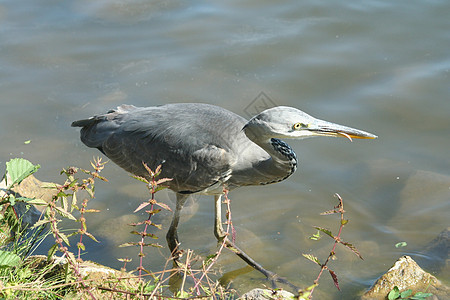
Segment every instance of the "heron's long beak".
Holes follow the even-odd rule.
[[[312,132],[316,135],[325,136],[336,136],[345,137],[352,141],[353,138],[360,139],[374,139],[378,137],[373,134],[360,130],[325,121],[317,120],[316,124],[311,124],[307,129]]]

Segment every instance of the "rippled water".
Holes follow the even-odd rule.
[[[255,101],[262,92],[275,104],[297,107],[319,118],[373,132],[379,136],[378,140],[349,142],[345,139],[322,138],[289,142],[300,159],[300,169],[286,181],[271,186],[242,188],[231,192],[233,221],[237,231],[237,243],[266,267],[302,286],[311,284],[318,270],[300,254],[312,252],[324,258],[332,248],[329,240],[314,242],[307,238],[314,232],[311,224],[335,228],[338,219],[317,215],[335,205],[334,192],[344,197],[349,223],[344,230],[343,238],[355,244],[365,258],[363,262],[342,248],[332,266],[339,276],[342,292],[336,292],[330,278],[324,278],[317,293],[319,299],[350,299],[365,289],[403,253],[416,254],[443,229],[448,226],[450,186],[449,133],[450,117],[450,1],[361,1],[356,3],[337,1],[299,1],[286,3],[266,1],[121,1],[117,0],[75,1],[0,1],[0,158],[1,166],[12,157],[24,157],[43,166],[37,175],[43,181],[62,181],[58,171],[69,164],[88,168],[90,159],[100,153],[80,143],[78,131],[70,126],[71,121],[105,111],[123,103],[146,106],[177,102],[203,102],[219,105],[246,117],[255,107]],[[115,247],[129,238],[127,223],[142,217],[131,213],[146,196],[146,190],[111,162],[103,173],[111,182],[99,184],[94,205],[103,211],[87,225],[103,242],[89,245],[85,257],[119,268],[116,257],[135,256],[137,251]],[[183,247],[196,249],[199,254],[206,255],[217,250],[213,234],[213,204],[210,198],[201,197],[187,207],[180,232]],[[258,272],[249,272],[234,279],[232,286],[240,291],[266,283]],[[242,268],[244,263],[227,252],[219,263],[225,273]],[[168,255],[166,250],[146,257],[152,270],[160,268],[162,255]],[[171,215],[167,213],[159,218],[167,229]],[[161,200],[173,205],[173,195],[163,194]],[[443,279],[449,274],[448,267],[436,274]],[[398,249],[393,245],[404,240],[409,246]]]

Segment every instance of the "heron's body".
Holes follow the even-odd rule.
[[[243,130],[247,120],[221,107],[205,104],[196,104],[184,103],[142,108],[129,105],[122,105],[117,110],[85,120],[75,122],[74,126],[82,126],[81,139],[87,146],[98,148],[115,163],[129,172],[141,176],[149,175],[141,163],[146,163],[153,169],[160,164],[162,165],[162,176],[174,179],[168,183],[170,189],[178,193],[192,193],[221,194],[224,186],[230,190],[239,186],[267,184],[283,180],[295,171],[297,162],[295,154],[288,145],[277,139],[271,139],[267,147],[284,147],[284,151],[274,159],[262,148],[250,140]]]
[[[162,177],[173,178],[167,184],[177,195],[177,201],[173,219],[167,234],[168,245],[175,257],[178,244],[177,230],[181,209],[189,194],[196,193],[212,194],[215,198],[215,218],[214,233],[219,240],[225,240],[228,247],[233,247],[235,252],[250,265],[272,279],[281,280],[276,274],[266,270],[228,240],[222,227],[221,214],[221,197],[224,188],[229,190],[241,186],[258,185],[278,182],[288,178],[297,168],[297,158],[293,150],[279,138],[304,138],[314,136],[341,136],[349,138],[376,138],[376,136],[366,132],[316,119],[298,109],[282,106],[267,109],[248,121],[232,112],[213,105],[193,103],[185,103],[143,108],[130,105],[123,105],[102,115],[98,115],[91,118],[73,122],[72,126],[81,127],[81,140],[89,147],[97,148],[117,164],[129,172],[139,176],[149,176],[142,163],[146,163],[152,170],[162,164]]]

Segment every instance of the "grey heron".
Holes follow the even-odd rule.
[[[188,196],[195,193],[213,195],[215,200],[215,215],[214,234],[218,240],[223,240],[225,236],[221,219],[221,198],[224,188],[228,190],[243,186],[262,185],[283,181],[295,172],[297,165],[296,153],[280,138],[295,138],[299,139],[316,136],[339,136],[348,138],[373,139],[377,137],[370,133],[317,119],[295,108],[284,106],[273,107],[263,111],[248,121],[242,117],[218,106],[195,103],[180,103],[151,107],[137,107],[130,105],[123,105],[106,113],[72,123],[72,127],[81,127],[81,141],[89,147],[97,148],[115,163],[130,173],[140,176],[149,176],[142,163],[153,169],[162,164],[162,177],[173,178],[166,184],[177,196],[176,206],[171,224],[166,236],[169,248],[174,254],[179,244],[177,229],[181,210]],[[236,253],[250,265],[271,279],[276,279],[277,275],[264,269],[227,238],[227,246],[233,247]]]

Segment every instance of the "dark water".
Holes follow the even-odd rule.
[[[344,249],[338,249],[338,259],[332,266],[339,276],[342,292],[336,292],[330,278],[324,278],[317,293],[319,299],[351,299],[363,290],[403,253],[416,254],[443,229],[449,225],[450,167],[449,149],[450,103],[450,1],[362,1],[355,3],[336,1],[299,1],[288,3],[265,1],[190,2],[176,1],[43,1],[0,1],[0,165],[14,157],[24,157],[43,166],[36,176],[44,181],[62,181],[58,171],[69,164],[88,168],[91,158],[100,154],[79,142],[77,130],[70,127],[71,121],[105,111],[123,103],[146,106],[177,102],[203,102],[219,105],[244,116],[253,111],[262,91],[275,104],[297,107],[319,118],[373,132],[379,136],[378,140],[349,142],[345,139],[322,138],[289,142],[300,159],[300,169],[286,181],[275,185],[239,189],[231,193],[233,221],[237,231],[237,243],[266,267],[302,286],[312,284],[318,270],[300,254],[312,252],[324,259],[332,247],[326,238],[316,243],[307,238],[314,232],[312,225],[336,228],[337,218],[317,215],[335,205],[334,192],[344,197],[349,223],[344,229],[343,238],[355,244],[364,257],[364,262]],[[97,197],[92,205],[103,210],[87,224],[102,242],[88,245],[87,258],[120,268],[117,257],[136,256],[136,249],[117,249],[117,245],[130,239],[126,224],[143,216],[131,213],[146,196],[146,189],[113,164],[109,164],[103,174],[111,181],[97,185]],[[194,248],[202,256],[216,251],[213,233],[213,202],[209,197],[200,197],[187,208],[180,231],[183,248]],[[265,282],[256,271],[236,277],[232,286],[241,291]],[[241,268],[244,264],[228,252],[218,264],[226,272]],[[167,250],[147,255],[147,264],[157,271]],[[173,195],[162,193],[161,200],[173,205]],[[159,218],[167,229],[171,215],[167,213]],[[446,281],[448,267],[436,275]],[[399,241],[407,241],[407,248],[394,248]]]

